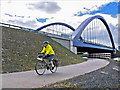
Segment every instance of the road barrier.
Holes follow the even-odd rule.
[[[1,26],[7,26],[5,27],[15,28],[27,31],[35,31],[33,29],[22,27],[14,25],[4,23],[0,23]]]
[[[60,36],[59,34],[55,34],[49,33],[50,31],[49,32],[47,28],[47,32],[41,31],[35,33],[40,33],[51,37],[55,37],[62,38],[62,37],[66,39],[71,39],[71,35],[63,34],[61,32]],[[22,30],[34,32],[36,31],[33,29],[23,27],[9,24],[4,23],[0,23],[1,27],[2,26],[13,28],[16,28]],[[55,32],[60,33],[58,31]],[[55,31],[55,30],[54,29],[54,31]]]
[[[88,56],[90,58],[102,58],[111,59],[111,53],[89,53]]]

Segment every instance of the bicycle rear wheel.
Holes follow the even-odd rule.
[[[35,70],[38,75],[43,75],[44,74],[46,70],[46,66],[44,61],[37,61],[36,65],[35,66]]]
[[[57,62],[54,60],[53,59],[54,69],[52,69],[52,65],[50,65],[50,70],[53,74],[54,73],[57,71],[57,66],[58,68]]]

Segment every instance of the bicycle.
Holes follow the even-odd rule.
[[[58,65],[58,61],[55,59],[52,60],[54,65],[54,69],[52,69],[52,65],[45,62],[44,59],[45,55],[40,53],[39,55],[38,53],[37,61],[38,59],[37,63],[36,61],[35,70],[38,75],[43,75],[45,73],[46,69],[52,71],[50,72],[55,73],[57,70]]]

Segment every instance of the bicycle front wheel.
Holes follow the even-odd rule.
[[[43,75],[44,74],[46,70],[46,66],[44,61],[38,61],[35,66],[35,70],[38,75]]]

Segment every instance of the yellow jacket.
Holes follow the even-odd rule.
[[[42,51],[41,52],[41,53],[45,53],[46,51],[46,54],[51,55],[55,55],[55,54],[51,46],[49,44],[45,47],[44,47]]]

